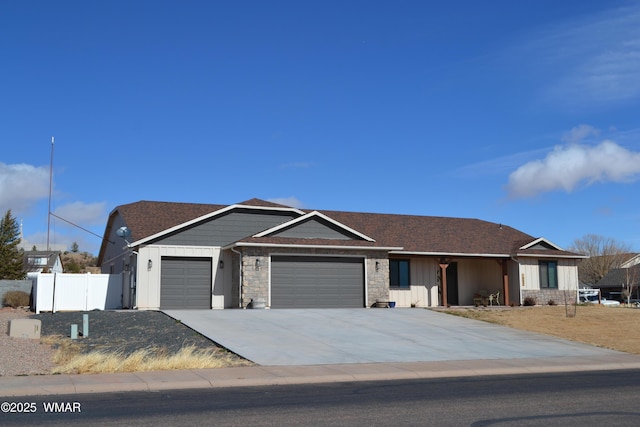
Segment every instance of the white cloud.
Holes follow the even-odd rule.
[[[13,215],[29,210],[36,203],[43,198],[48,197],[49,187],[49,170],[45,167],[38,167],[26,164],[16,164],[8,165],[0,162],[0,211],[5,212],[11,208]]]
[[[27,164],[5,164],[0,161],[0,215],[11,209],[13,216],[23,220],[25,239],[29,244],[37,245],[38,249],[45,249],[47,240],[47,210],[46,203],[49,193],[49,167],[38,167]],[[66,221],[52,217],[50,235],[51,245],[62,244],[69,248],[73,241],[79,242],[81,249],[96,253],[99,247],[100,240],[92,236],[85,231],[66,222],[67,221],[97,234],[101,234],[108,215],[105,202],[87,203],[77,201],[54,208],[53,213]],[[44,200],[46,206],[42,206]]]
[[[507,189],[509,196],[513,198],[522,198],[560,189],[569,192],[582,183],[589,185],[595,182],[630,182],[636,180],[640,174],[640,153],[631,151],[618,145],[612,141],[606,140],[595,146],[572,144],[564,146],[558,146],[542,160],[528,162],[510,174]]]
[[[597,136],[599,133],[598,129],[586,124],[583,124],[578,126],[571,129],[571,131],[564,133],[562,137],[562,141],[569,144],[576,144],[580,142],[586,138],[590,136]]]
[[[518,46],[519,51],[524,53],[528,58],[535,58],[535,62],[530,60],[522,61],[545,85],[543,98],[557,106],[575,108],[590,108],[615,104],[640,99],[640,26],[640,4],[633,4],[626,7],[614,9],[561,22],[529,36],[530,41]]]
[[[83,227],[94,225],[106,224],[106,219],[107,215],[105,202],[87,203],[77,201],[56,208],[53,213],[65,220]]]
[[[540,148],[534,150],[507,155],[481,161],[471,164],[465,165],[455,169],[450,172],[453,176],[461,176],[467,178],[476,178],[480,176],[495,175],[503,176],[516,168],[528,160],[540,155],[549,149]]]
[[[289,196],[291,197],[281,198],[273,198],[267,199],[269,202],[281,204],[283,205],[301,209],[302,208],[304,208],[304,204],[294,196]]]

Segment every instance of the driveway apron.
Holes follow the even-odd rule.
[[[423,309],[302,309],[258,310],[166,310],[165,313],[233,352],[258,364],[266,366],[406,362],[535,358],[546,359],[557,357],[592,357],[619,353],[614,351],[460,317]]]

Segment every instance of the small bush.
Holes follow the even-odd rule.
[[[529,297],[531,296],[524,298],[524,302],[523,305],[526,306],[535,306],[536,304],[536,299],[533,297]]]
[[[9,306],[15,308],[19,307],[30,306],[30,295],[23,291],[10,291],[5,293],[3,300],[3,306]]]
[[[549,307],[550,306],[554,306],[557,305],[555,301],[552,299],[551,298],[548,302]]]

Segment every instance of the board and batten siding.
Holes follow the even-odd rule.
[[[540,289],[540,280],[539,259],[535,258],[526,258],[522,257],[518,260],[520,265],[519,274],[520,285],[523,290],[536,290]],[[556,259],[558,270],[558,290],[576,290],[578,286],[577,261],[573,259]]]
[[[224,246],[286,222],[300,215],[289,212],[263,212],[257,213],[253,211],[234,210],[234,211],[178,231],[174,234],[159,239],[153,244],[166,245],[193,246]]]
[[[137,308],[143,310],[156,310],[160,309],[161,273],[162,257],[185,258],[210,258],[212,267],[212,291],[217,293],[212,295],[211,307],[216,308],[224,308],[225,293],[230,293],[231,268],[219,269],[219,262],[222,258],[220,247],[150,245],[140,248],[138,259]],[[151,266],[149,269],[149,261],[151,261]]]
[[[298,238],[317,238],[328,239],[351,240],[355,237],[340,229],[334,225],[316,219],[312,219],[296,225],[292,227],[276,233],[274,235],[279,237]]]
[[[460,305],[473,305],[474,295],[482,290],[488,291],[491,293],[499,292],[503,295],[503,278],[501,265],[496,261],[492,259],[487,260],[469,259],[457,260],[458,266],[458,299]],[[504,298],[501,297],[501,303],[504,303]]]
[[[399,257],[397,259],[410,259],[410,285],[409,289],[390,288],[389,293],[389,300],[396,302],[396,307],[433,307],[439,305],[438,296],[438,279],[437,274],[438,264],[434,259],[422,258],[405,258]]]

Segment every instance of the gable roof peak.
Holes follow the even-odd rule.
[[[287,208],[291,208],[293,207],[289,206],[272,202],[257,198],[253,198],[236,204],[237,205],[251,206],[260,207],[274,207]]]
[[[552,249],[559,250],[563,250],[561,247],[555,244],[549,240],[543,237],[539,237],[525,244],[518,249],[522,250],[529,249],[535,246],[540,244],[544,246],[551,247]]]
[[[351,234],[359,237],[366,241],[375,242],[374,239],[327,216],[318,211],[314,210],[284,223],[263,231],[253,236],[254,237],[263,237],[268,236],[276,232],[303,222],[315,217],[320,219],[337,227]]]

